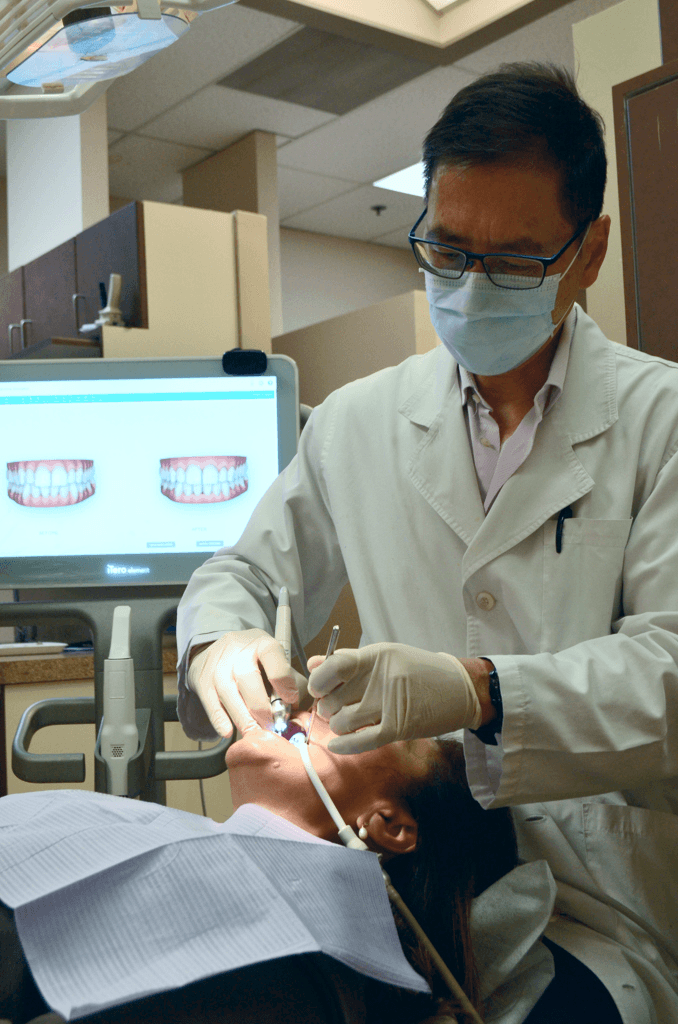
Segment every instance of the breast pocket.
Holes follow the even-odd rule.
[[[542,651],[558,651],[592,638],[609,634],[612,621],[621,615],[622,578],[624,555],[632,523],[632,519],[616,520],[575,518],[564,520],[561,552],[556,551],[556,520],[547,521],[544,529]]]

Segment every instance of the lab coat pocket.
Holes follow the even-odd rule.
[[[549,520],[544,524],[542,651],[555,652],[596,637],[610,634],[612,621],[620,615],[623,562],[632,520],[599,520],[574,517],[563,521],[561,552],[556,551],[557,520]]]
[[[636,913],[659,933],[678,958],[678,864],[676,860],[678,845],[678,817],[670,813],[625,805],[591,802],[583,805],[583,817],[586,864],[593,879],[604,892]]]

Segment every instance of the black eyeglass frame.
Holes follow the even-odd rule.
[[[414,233],[419,225],[427,214],[427,206],[408,234],[409,241],[418,264],[428,271],[443,279],[450,280],[459,280],[467,270],[468,266],[476,260],[480,261],[485,274],[492,283],[508,290],[533,290],[542,286],[548,267],[554,264],[565,252],[568,248],[586,229],[588,222],[584,223],[556,254],[550,257],[541,257],[511,253],[486,253],[482,254],[464,250],[459,247],[436,241],[417,237]],[[517,288],[511,285],[499,284],[492,278],[485,264],[485,258],[490,256],[497,257],[530,260],[542,265],[542,276],[538,283],[528,288]],[[427,245],[433,244],[444,249],[459,253],[465,257],[465,262],[462,271],[454,279],[448,275],[438,273],[428,265],[424,266],[420,259],[415,246],[416,242]]]

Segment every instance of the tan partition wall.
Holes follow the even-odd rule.
[[[110,357],[176,356],[217,356],[234,347],[258,348],[270,352],[270,313],[266,232],[266,217],[250,213],[225,213],[144,201],[143,212],[148,313],[148,328],[103,327],[103,356]]]
[[[411,291],[376,304],[275,338],[273,344],[275,353],[288,355],[298,363],[301,402],[311,406],[319,404],[334,390],[353,380],[361,378],[388,366],[396,365],[411,355],[424,353],[440,343],[430,322],[428,302],[423,291]]]

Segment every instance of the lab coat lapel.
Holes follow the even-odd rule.
[[[420,493],[468,547],[464,559],[464,579],[538,529],[543,523],[593,488],[594,481],[577,457],[573,445],[606,430],[618,417],[616,401],[616,369],[613,345],[579,307],[563,394],[538,428],[531,454],[503,487],[486,516],[483,507],[465,421],[456,363],[441,345],[435,378],[429,375],[399,411],[412,422],[427,429],[407,467],[408,476]]]
[[[595,482],[578,458],[574,445],[607,430],[618,418],[616,398],[616,365],[613,347],[591,319],[578,308],[578,317],[571,348],[566,378],[560,398],[538,427],[530,455],[502,487],[464,556],[463,579],[467,579],[490,561],[516,545],[539,528],[549,519],[591,490]]]
[[[485,518],[463,412],[456,361],[440,345],[435,381],[430,376],[399,411],[414,423],[428,429],[409,462],[407,472],[412,483],[431,506],[468,546]]]

